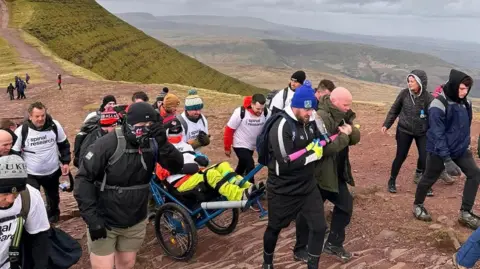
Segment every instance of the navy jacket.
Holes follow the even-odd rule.
[[[470,101],[466,98],[460,99],[458,95],[459,86],[462,80],[468,77],[465,73],[452,69],[450,75],[449,80],[445,85],[441,94],[448,102],[447,108],[438,97],[431,102],[429,109],[429,127],[427,133],[427,152],[432,153],[444,159],[452,158],[453,159],[461,157],[468,150],[471,140],[470,131],[472,116],[472,106]],[[470,92],[471,86],[468,92]]]

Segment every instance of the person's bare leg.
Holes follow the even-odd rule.
[[[99,256],[92,253],[90,253],[90,258],[92,269],[113,269],[114,265],[114,259],[115,253],[105,256]],[[117,268],[119,268],[118,265]]]
[[[133,269],[135,265],[137,252],[116,252],[115,255],[115,268],[118,269]]]

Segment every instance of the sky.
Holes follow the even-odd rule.
[[[480,43],[480,34],[475,34],[480,23],[480,0],[357,0],[134,0],[97,0],[97,2],[113,13],[136,12],[147,12],[157,16],[174,15],[212,15],[235,16],[248,16],[262,18],[268,21],[294,26],[340,33],[349,33],[369,35],[392,36],[417,36],[475,42]]]

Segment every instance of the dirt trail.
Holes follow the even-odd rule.
[[[0,36],[6,40],[12,47],[14,47],[19,54],[22,60],[34,64],[43,75],[46,80],[50,80],[55,84],[57,74],[62,74],[62,78],[70,83],[84,83],[88,82],[87,80],[73,76],[50,58],[45,56],[35,48],[24,42],[20,36],[20,32],[18,29],[8,28],[9,16],[8,8],[4,0],[0,0],[0,5],[1,9],[0,18],[1,23]],[[35,87],[39,85],[32,85]]]

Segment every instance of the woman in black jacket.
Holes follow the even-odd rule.
[[[400,92],[388,113],[381,132],[385,133],[393,124],[398,116],[399,119],[396,134],[397,147],[396,156],[392,164],[391,175],[388,184],[388,190],[392,193],[396,193],[396,179],[401,167],[407,156],[411,145],[414,139],[417,146],[419,156],[417,163],[417,168],[414,177],[414,182],[418,183],[425,169],[426,159],[426,133],[428,126],[428,108],[434,97],[427,91],[427,85],[428,79],[426,73],[422,70],[413,70],[407,77],[408,88],[404,89]],[[429,193],[433,195],[430,189]]]

